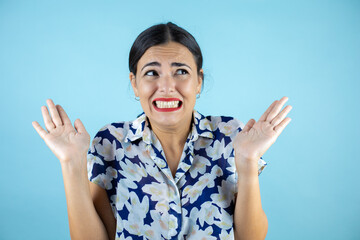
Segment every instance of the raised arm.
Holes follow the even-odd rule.
[[[114,218],[112,217],[106,229],[102,219],[104,219],[102,212],[99,215],[97,211],[101,211],[106,208],[106,213],[109,213],[110,205],[101,208],[93,206],[99,203],[103,204],[106,200],[105,190],[92,187],[92,191],[90,191],[89,181],[87,177],[87,153],[90,142],[90,137],[80,119],[76,119],[73,127],[69,118],[63,108],[59,105],[55,105],[51,99],[47,99],[47,103],[49,107],[50,115],[46,106],[42,106],[41,109],[47,131],[42,128],[38,122],[34,121],[32,125],[46,144],[60,161],[63,177],[66,197],[71,239],[85,239],[108,240],[109,238],[107,231],[113,233],[115,230]]]
[[[236,198],[234,218],[234,227],[235,239],[239,240],[243,239],[262,240],[266,237],[268,226],[267,218],[262,208],[261,201],[258,174],[258,160],[276,140],[287,125],[291,119],[286,116],[292,108],[290,105],[281,110],[288,98],[284,97],[278,101],[274,101],[257,122],[252,118],[237,135],[234,141],[235,159],[236,167],[238,174],[238,192]]]

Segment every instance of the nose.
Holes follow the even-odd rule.
[[[175,79],[170,75],[165,75],[159,79],[158,83],[159,91],[164,94],[166,95],[175,92],[175,88],[176,84]]]

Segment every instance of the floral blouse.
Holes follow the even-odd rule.
[[[152,131],[144,113],[140,114],[136,120],[128,122],[117,122],[109,124],[100,129],[94,138],[88,153],[88,179],[106,190],[117,224],[115,239],[191,239],[195,240],[204,239],[234,239],[233,220],[235,205],[235,193],[237,193],[237,174],[235,166],[232,140],[244,125],[239,121],[231,117],[219,116],[204,116],[194,109],[192,129],[189,134],[174,178],[169,168],[160,142]],[[258,175],[267,164],[260,158],[258,162]]]

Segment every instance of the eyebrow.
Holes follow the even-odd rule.
[[[155,61],[156,62],[151,62],[144,65],[141,70],[142,71],[145,67],[150,66],[161,66],[161,64],[160,63]],[[185,66],[191,69],[192,71],[191,67],[190,67],[186,64],[178,62],[175,62],[171,63],[171,66],[182,67],[180,66]]]

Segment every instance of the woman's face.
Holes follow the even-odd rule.
[[[196,96],[201,90],[202,78],[197,73],[197,67],[192,53],[184,46],[175,42],[170,42],[166,44],[154,46],[147,50],[140,59],[138,63],[136,76],[130,72],[130,79],[135,95],[140,98],[141,105],[152,126],[160,128],[175,128],[191,121],[192,115],[196,100]],[[202,68],[199,72],[203,73]]]

